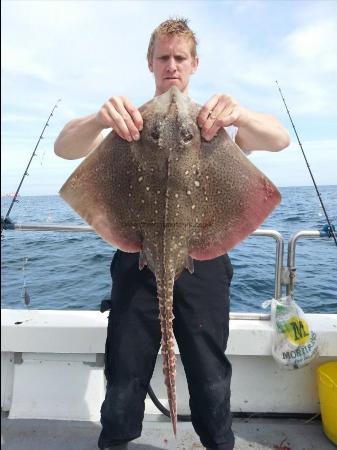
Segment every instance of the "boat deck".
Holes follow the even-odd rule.
[[[5,414],[1,415],[2,428],[1,449],[6,450],[97,450],[97,439],[101,428],[98,422],[25,419],[8,419]],[[235,450],[332,450],[337,448],[325,436],[319,419],[314,420],[274,418],[233,418],[233,429],[236,439]],[[151,416],[145,416],[142,436],[129,444],[129,450],[195,450],[203,448],[190,422],[179,422],[177,440],[174,439],[170,422],[163,416]]]

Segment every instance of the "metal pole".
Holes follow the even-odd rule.
[[[274,295],[275,299],[279,299],[282,295],[281,282],[281,277],[283,265],[284,251],[284,241],[282,235],[278,232],[274,230],[267,230],[259,229],[253,232],[251,236],[266,236],[275,238],[276,244],[275,269],[275,282]]]
[[[70,225],[68,226],[64,225],[52,224],[48,225],[44,224],[13,224],[5,229],[11,229],[17,231],[41,231],[72,232],[93,232],[95,231],[92,227],[83,225]]]
[[[289,273],[289,282],[286,289],[287,296],[293,296],[294,289],[296,276],[295,256],[296,250],[296,245],[298,240],[302,237],[308,238],[312,238],[323,237],[328,236],[328,233],[324,233],[319,231],[300,231],[292,235],[288,243],[288,250],[287,265]]]

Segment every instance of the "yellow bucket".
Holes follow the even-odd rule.
[[[332,361],[319,366],[317,370],[320,404],[323,427],[326,436],[335,444],[337,444],[337,361]]]

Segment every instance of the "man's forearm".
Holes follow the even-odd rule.
[[[77,159],[85,156],[92,150],[98,146],[102,140],[101,130],[104,128],[95,120],[96,114],[92,115],[70,121],[63,129],[56,140],[54,146],[55,153],[59,156],[66,159]]]
[[[289,145],[290,141],[289,135],[287,131],[277,119],[271,115],[263,113],[259,113],[245,109],[237,123],[238,131],[235,140],[239,147],[247,151],[259,150],[278,151],[283,149]]]

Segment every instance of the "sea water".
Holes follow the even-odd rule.
[[[98,310],[102,300],[109,297],[111,289],[109,266],[115,250],[95,233],[53,232],[26,232],[5,230],[1,241],[2,259],[1,298],[3,308],[60,309],[73,309]],[[305,312],[326,313],[337,313],[337,248],[332,238],[299,239],[296,249],[296,272],[295,299]],[[274,293],[275,267],[275,240],[269,237],[250,236],[229,253],[234,269],[234,275],[231,287],[231,311],[244,311],[265,312],[261,307],[262,302],[273,297]],[[286,243],[293,234],[301,230],[321,230],[326,223],[324,214],[315,191],[313,187],[288,187],[280,189],[282,196],[281,204],[260,227],[260,229],[273,229],[281,233]],[[10,217],[16,223],[36,223],[69,225],[84,224],[83,220],[58,196],[23,196],[13,207]],[[319,189],[332,223],[337,225],[337,186],[321,186]],[[2,216],[7,212],[11,198],[2,198],[1,212]],[[27,289],[30,297],[29,307],[25,305],[23,299],[24,285]]]

